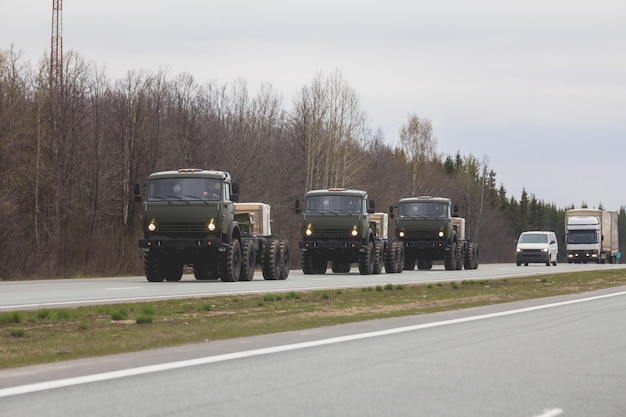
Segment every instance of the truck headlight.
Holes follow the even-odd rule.
[[[405,237],[405,233],[404,231],[400,231],[398,234],[398,235],[400,238],[404,238]]]
[[[445,235],[444,231],[439,231],[438,234],[439,238],[443,238]]]
[[[305,231],[305,235],[308,237],[312,236],[313,232],[312,231],[312,226],[310,223],[307,227],[307,229]]]
[[[213,217],[208,224],[207,227],[207,229],[211,232],[212,232],[216,230],[216,226],[214,222],[214,221]]]
[[[358,232],[357,227],[355,224],[351,232],[352,237],[356,237],[358,236]]]
[[[155,219],[152,219],[150,223],[147,226],[148,231],[152,232],[156,231],[157,227],[155,221]]]

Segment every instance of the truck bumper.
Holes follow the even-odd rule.
[[[600,255],[596,252],[583,250],[567,250],[567,258],[568,262],[596,262],[600,259]]]
[[[443,259],[445,253],[451,250],[450,246],[446,242],[438,241],[411,241],[401,240],[404,246],[405,253],[411,254],[421,259],[426,259],[439,260]]]
[[[180,249],[189,248],[214,248],[219,249],[221,245],[220,239],[210,238],[169,238],[157,237],[159,238],[147,239],[139,239],[139,247],[147,251],[151,248],[176,248]]]
[[[366,250],[366,246],[359,241],[323,241],[299,241],[299,247],[303,252],[312,249],[326,249],[330,250],[335,249],[354,249],[360,252],[364,252]]]

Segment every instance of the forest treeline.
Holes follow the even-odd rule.
[[[22,58],[21,53],[13,48],[0,51],[0,279],[48,278],[82,276],[143,274],[141,256],[138,246],[140,205],[133,200],[132,184],[145,181],[150,172],[182,168],[203,168],[229,171],[241,187],[240,200],[265,202],[271,205],[274,232],[297,249],[299,217],[294,213],[294,201],[312,188],[342,187],[367,190],[379,210],[385,212],[403,196],[430,195],[450,197],[466,219],[467,235],[481,246],[481,262],[514,262],[514,239],[524,230],[537,229],[553,230],[562,237],[565,208],[556,208],[523,189],[518,199],[498,181],[486,158],[439,151],[430,120],[408,113],[406,124],[399,129],[399,141],[394,146],[386,141],[381,130],[373,128],[356,92],[340,72],[319,73],[286,104],[280,92],[266,84],[252,94],[245,81],[197,83],[191,75],[129,71],[123,79],[109,80],[105,70],[87,61],[74,51],[66,52],[59,77],[50,77],[49,63],[43,57],[36,67]],[[626,225],[626,213],[620,208],[620,225]]]

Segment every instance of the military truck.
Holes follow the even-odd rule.
[[[425,196],[400,199],[397,209],[397,216],[394,212],[394,207],[390,206],[390,217],[395,218],[395,237],[404,246],[404,270],[414,270],[416,263],[419,270],[432,270],[433,261],[442,261],[446,270],[474,269],[478,268],[479,258],[478,244],[467,239],[465,235],[465,219],[458,217],[458,209],[454,207],[454,215],[451,211],[451,202],[449,198]]]
[[[300,208],[300,200],[296,200],[295,213],[302,213],[302,222],[300,230],[301,238],[299,245],[301,253],[301,264],[304,274],[324,274],[330,261],[332,271],[336,273],[348,273],[354,263],[358,264],[360,274],[365,275],[382,273],[383,264],[387,273],[402,272],[402,248],[397,244],[392,244],[387,237],[388,223],[387,213],[375,213],[375,204],[373,200],[369,200],[367,192],[359,190],[352,190],[341,188],[329,188],[331,189],[314,190],[307,192],[304,202],[304,207]]]
[[[196,280],[249,281],[253,279],[256,265],[260,263],[264,280],[285,280],[289,273],[289,251],[287,242],[279,239],[271,233],[270,216],[270,205],[262,203],[238,203],[239,185],[232,182],[229,172],[198,169],[180,169],[176,171],[153,172],[148,178],[142,208],[141,223],[143,238],[139,240],[139,246],[143,251],[145,275],[149,282],[181,281],[184,265],[191,267]],[[142,202],[142,186],[137,182],[134,187],[135,201]]]

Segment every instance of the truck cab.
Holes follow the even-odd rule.
[[[300,206],[300,201],[296,199],[296,213],[302,213],[302,222],[300,228],[301,239],[299,243],[302,259],[302,267],[305,274],[322,274],[326,272],[328,262],[332,263],[333,272],[349,272],[352,263],[359,263],[359,272],[365,275],[377,272],[377,265],[383,261],[379,260],[382,249],[377,252],[375,232],[370,228],[370,215],[374,213],[374,202],[368,198],[367,192],[359,190],[352,190],[341,188],[331,188],[310,191],[306,194],[303,207]]]

